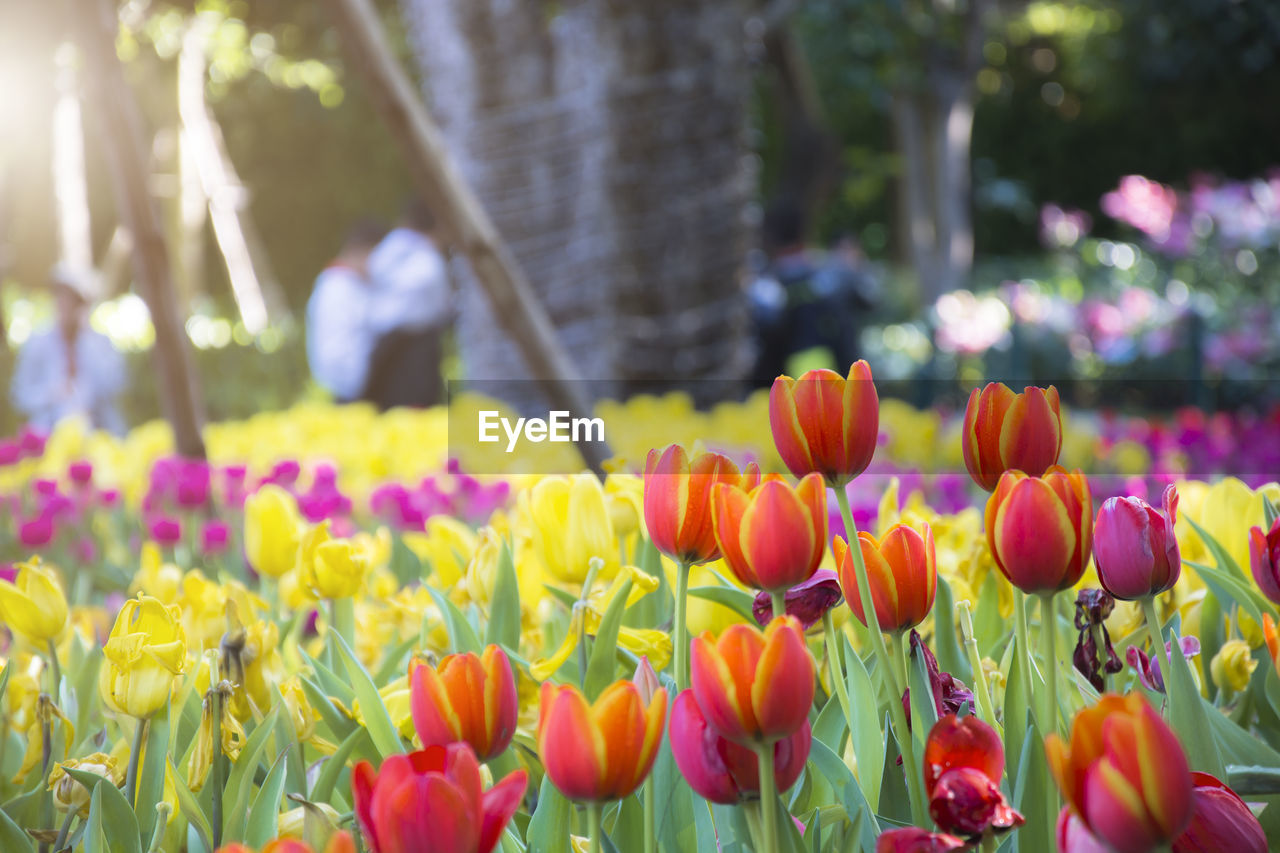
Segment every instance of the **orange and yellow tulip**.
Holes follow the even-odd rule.
[[[1041,477],[1030,477],[1020,471],[1005,471],[986,505],[985,514],[986,536],[997,567],[1014,586],[1029,594],[1053,593],[1075,586],[1087,568],[1092,548],[1093,516],[1091,495],[1087,479],[1079,470],[1069,473],[1056,465]]]
[[[1144,853],[1178,838],[1190,820],[1193,802],[1193,782],[1185,754],[1176,736],[1140,694],[1104,695],[1097,704],[1076,714],[1068,744],[1052,733],[1044,741],[1050,769],[1069,806],[1092,834],[1119,853]]]
[[[266,844],[258,853],[315,853],[312,847],[306,842],[293,839],[276,839]],[[321,853],[355,853],[356,849],[352,836],[343,830],[333,834]],[[255,853],[254,849],[244,844],[238,842],[218,848],[217,853]]]
[[[934,603],[937,583],[936,552],[931,528],[925,523],[922,533],[903,523],[896,523],[879,539],[866,532],[858,533],[859,543],[866,568],[879,629],[884,632],[904,631],[918,625],[928,615]],[[842,537],[836,536],[833,542],[833,550],[844,595],[854,615],[861,621],[865,619],[850,548]]]
[[[800,623],[791,616],[780,616],[771,621],[764,632],[744,623],[731,626],[716,639],[707,632],[693,640],[691,654],[691,682],[695,697],[708,722],[725,738],[741,744],[769,744],[794,734],[807,721],[814,694],[814,662],[806,646]]]
[[[481,655],[469,653],[445,656],[437,668],[425,663],[411,664],[410,674],[411,710],[414,726],[424,747],[460,742],[468,743],[481,761],[492,759],[504,751],[514,736],[519,711],[516,685],[507,655],[499,646],[489,645]]]
[[[548,776],[559,791],[571,800],[593,802],[621,799],[636,791],[650,771],[662,739],[667,709],[666,689],[657,689],[646,708],[636,683],[624,679],[610,685],[591,705],[576,687],[545,682],[541,686],[541,704],[537,735],[539,753]]]
[[[725,562],[743,585],[772,592],[782,592],[810,579],[820,564],[825,550],[827,533],[827,506],[824,482],[816,473],[802,479],[797,487],[792,488],[779,477],[770,477],[750,491],[738,486],[719,483],[712,492],[714,534]]]
[[[969,397],[963,423],[962,448],[965,465],[973,480],[985,491],[993,490],[1005,471],[1018,470],[1037,478],[1057,462],[1063,441],[1059,396],[1054,385],[1047,388],[1028,387],[1019,395],[1002,383],[990,383],[980,391],[975,388]]]
[[[861,359],[851,365],[846,378],[827,368],[808,371],[798,379],[780,375],[772,385],[769,402],[770,423],[775,445],[786,467],[798,478],[817,472],[831,488],[842,487],[866,469],[874,454],[878,437],[879,411],[878,397],[868,364]]]
[[[649,450],[644,473],[644,516],[650,539],[658,550],[677,561],[688,564],[699,564],[718,559],[721,553],[715,539],[711,507],[711,492],[716,483],[726,483],[750,490],[760,482],[759,467],[753,462],[742,473],[730,459],[718,453],[703,452],[690,459],[681,445],[673,444],[662,450]]]

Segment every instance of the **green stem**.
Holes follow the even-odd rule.
[[[70,832],[73,823],[78,813],[77,808],[69,808],[55,840],[52,849],[53,853],[60,853],[63,849]]]
[[[1040,595],[1041,603],[1041,633],[1042,653],[1044,658],[1047,704],[1044,728],[1044,734],[1057,731],[1059,714],[1057,690],[1056,627],[1056,615],[1054,607],[1055,593]]]
[[[690,641],[687,622],[687,602],[691,565],[682,561],[678,564],[677,575],[677,585],[675,603],[675,632],[674,673],[678,693],[689,688],[689,669]]]
[[[172,807],[166,802],[162,800],[156,806],[157,817],[151,841],[147,849],[147,853],[159,853]]]
[[[644,819],[643,842],[643,853],[656,853],[656,796],[654,776],[651,772],[645,780],[643,788],[643,815]]]
[[[889,695],[888,701],[894,733],[902,752],[910,796],[913,821],[917,826],[928,826],[925,800],[920,770],[908,756],[912,753],[911,738],[902,704],[903,689],[895,674],[895,665],[887,650],[879,628],[867,573],[857,536],[857,528],[852,516],[848,496],[844,488],[838,487],[835,491],[849,543],[849,552],[852,557],[864,619],[879,666],[882,682]]]
[[[591,802],[586,805],[588,824],[589,846],[590,853],[600,853],[602,846],[602,813],[603,805],[598,802]]]
[[[973,681],[978,713],[981,719],[994,727],[1003,736],[1003,730],[996,718],[994,707],[990,694],[973,628],[970,603],[966,600],[961,600],[955,605],[959,616],[961,634],[973,674]]]
[[[125,791],[126,799],[131,808],[136,808],[135,802],[138,770],[150,720],[142,719],[137,722],[134,734],[133,743],[126,772]]]
[[[52,709],[46,704],[40,711],[43,741],[42,748],[41,793],[39,807],[39,825],[41,829],[48,827],[51,821],[52,799],[52,792],[48,790],[48,780],[52,755]],[[39,849],[40,853],[47,853],[49,846],[48,841],[40,842]],[[40,698],[41,704],[52,702],[45,696]]]
[[[213,836],[213,847],[216,851],[221,845],[223,829],[223,796],[226,783],[226,770],[222,744],[222,727],[224,708],[224,698],[220,684],[215,686],[209,696],[213,703],[214,735],[212,768],[213,784],[211,795],[211,825]]]
[[[61,672],[55,642],[51,639],[47,642],[49,656],[51,683],[50,688],[50,696],[54,699],[55,703],[59,701],[60,694]]]
[[[1035,689],[1034,670],[1026,616],[1026,597],[1024,593],[1015,587],[1014,598],[1015,640],[1021,668],[1023,672],[1026,686],[1028,703],[1033,706],[1039,703],[1032,703],[1031,699]],[[1039,715],[1042,711],[1038,707],[1035,714]],[[1041,728],[1045,726],[1041,721]]]
[[[1169,687],[1171,676],[1171,659],[1162,635],[1161,625],[1155,605],[1155,600],[1153,596],[1147,596],[1140,600],[1145,620],[1153,647],[1152,656],[1160,661],[1162,679],[1165,685],[1166,705],[1171,702],[1171,691]]]
[[[916,826],[929,827],[926,808],[927,798],[924,789],[922,766],[917,762],[915,754],[915,742],[907,721],[901,698],[903,692],[898,692],[898,700],[890,703],[890,709],[893,714],[895,733],[901,732],[903,737],[898,739],[912,807],[913,820]],[[907,658],[901,632],[894,632],[889,635],[893,657],[906,680]]]
[[[786,591],[780,592],[771,592],[770,594],[772,605],[772,614],[774,618],[786,615],[785,599]]]
[[[760,785],[762,828],[758,853],[775,853],[778,849],[776,778],[774,772],[774,744],[756,745],[755,749],[757,756]]]
[[[763,843],[761,839],[761,810],[760,799],[747,801],[742,805],[749,833],[752,841],[751,850],[756,851],[763,850]]]
[[[354,607],[353,600],[350,597],[330,600],[330,607],[332,623],[331,627],[342,639],[348,647],[354,649],[355,645],[354,638],[355,630]]]
[[[831,609],[823,613],[824,636],[833,692],[839,702],[851,736],[854,728],[850,699],[848,695],[848,686],[845,680],[841,639],[835,629]]]

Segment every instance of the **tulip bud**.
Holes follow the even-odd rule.
[[[865,470],[873,457],[878,437],[879,411],[878,397],[868,364],[861,360],[851,365],[847,377],[826,369],[808,371],[797,380],[786,376],[777,377],[771,389],[769,403],[771,429],[775,445],[787,468],[798,478],[818,472],[830,488],[841,488]]]
[[[685,690],[673,702],[668,729],[673,756],[682,774],[695,792],[709,801],[722,804],[733,804],[760,795],[760,780],[757,756],[751,749],[724,738],[710,725],[698,704],[692,690]],[[810,751],[812,736],[808,720],[793,734],[776,742],[774,746],[774,773],[777,790],[785,792],[796,782],[805,765]]]
[[[1055,467],[1042,477],[1028,477],[1020,471],[1008,471],[1003,475],[987,503],[985,513],[986,534],[992,555],[999,569],[1012,584],[1028,594],[1054,593],[1075,585],[1086,570],[1091,551],[1093,520],[1092,502],[1087,479],[1079,470],[1071,473]]]
[[[261,575],[277,578],[292,570],[297,563],[301,524],[295,499],[291,494],[277,485],[267,484],[245,499],[244,507],[244,549],[250,565]]]
[[[480,657],[472,653],[446,656],[437,668],[424,663],[412,667],[410,673],[412,714],[414,725],[424,746],[464,742],[469,744],[481,761],[488,761],[505,751],[515,733],[519,709],[515,681],[507,655],[499,646],[489,645]]]
[[[1212,680],[1219,689],[1237,692],[1242,691],[1248,687],[1252,675],[1258,664],[1252,655],[1252,650],[1244,640],[1232,639],[1223,644],[1210,663],[1210,672]]]
[[[302,585],[318,598],[336,599],[352,597],[358,592],[368,567],[367,556],[349,540],[332,538],[329,533],[329,521],[325,520],[311,528],[302,538],[299,553],[299,572]]]
[[[642,703],[648,706],[661,687],[657,674],[650,663],[647,655],[642,655],[638,664],[632,680],[636,684]]]
[[[656,549],[677,561],[692,564],[704,563],[720,558],[720,552],[715,539],[711,511],[711,493],[714,486],[722,482],[751,490],[759,483],[759,469],[753,462],[742,475],[731,459],[716,453],[700,453],[690,460],[681,445],[673,444],[662,451],[650,450],[646,462],[644,476],[644,516],[649,535]]]
[[[39,557],[33,557],[30,562],[18,564],[15,581],[0,580],[0,622],[8,626],[29,642],[43,649],[47,643],[57,638],[64,630],[68,617],[68,606],[60,584],[52,568],[41,563]]]
[[[1170,484],[1162,495],[1165,510],[1162,514],[1140,499],[1132,497],[1113,497],[1104,502],[1098,513],[1093,536],[1093,552],[1099,579],[1103,587],[1115,597],[1122,600],[1133,600],[1156,595],[1172,588],[1179,578],[1181,565],[1178,543],[1174,531],[1178,498],[1175,488]]]
[[[912,826],[883,831],[877,839],[875,853],[947,853],[964,850],[969,847],[968,842],[961,838],[947,834],[934,833],[922,828]]]
[[[923,761],[926,790],[928,794],[930,814],[939,827],[945,831],[973,839],[979,838],[989,831],[1002,832],[1023,824],[1025,819],[1009,805],[998,785],[1004,769],[1004,750],[998,735],[992,727],[973,716],[962,718],[949,714],[939,719],[927,737]]]
[[[1068,744],[1053,732],[1044,739],[1049,767],[1064,797],[1092,834],[1120,853],[1142,853],[1175,840],[1188,824],[1192,805],[1192,784],[1186,756],[1176,736],[1140,694],[1104,695],[1097,704],[1076,714]]]
[[[1182,834],[1173,842],[1172,853],[1201,853],[1205,851],[1230,851],[1234,853],[1264,853],[1268,848],[1266,835],[1258,819],[1240,797],[1229,787],[1211,775],[1203,772],[1193,772],[1193,812],[1190,823]]]
[[[716,540],[726,563],[742,584],[771,592],[783,592],[809,579],[817,570],[825,551],[827,528],[827,500],[822,478],[813,474],[804,477],[794,490],[780,479],[767,479],[750,492],[738,486],[717,483],[712,491],[713,523]]]
[[[54,805],[61,812],[76,811],[83,817],[87,817],[90,803],[90,791],[81,783],[66,773],[67,768],[95,774],[118,786],[123,779],[123,775],[117,772],[117,762],[115,758],[99,751],[83,758],[66,760],[58,763],[49,775],[48,789],[53,792]]]
[[[804,642],[802,629],[794,617],[783,616],[774,619],[763,633],[750,625],[738,624],[727,628],[716,641],[709,633],[693,639],[691,651],[691,684],[699,706],[712,726],[724,737],[741,744],[768,744],[792,735],[807,721],[814,694],[815,665]]]
[[[986,491],[994,489],[1003,473],[1010,470],[1018,470],[1037,478],[1056,463],[1062,447],[1062,431],[1059,396],[1054,385],[1045,390],[1028,386],[1022,394],[1016,394],[1002,383],[990,383],[980,392],[976,388],[972,391],[966,407],[962,436],[962,449],[967,469],[975,482]]]
[[[541,688],[541,703],[537,734],[539,752],[547,774],[559,791],[571,800],[593,802],[622,799],[635,791],[650,772],[661,742],[667,707],[667,692],[660,688],[647,705],[642,702],[639,689],[630,681],[619,681],[606,688],[591,705],[576,687],[545,681]]]
[[[398,853],[411,850],[468,851],[491,853],[498,845],[508,822],[519,807],[528,781],[524,769],[515,770],[487,791],[483,791],[479,764],[468,746],[460,743],[447,746],[433,746],[414,753],[389,755],[377,772],[366,760],[358,763],[351,774],[355,814],[372,853]]]
[[[899,523],[893,525],[879,541],[869,532],[859,532],[858,537],[880,631],[888,633],[905,631],[922,622],[931,610],[935,599],[937,581],[936,554],[932,531],[928,524],[923,525],[923,535],[906,524]],[[855,617],[865,623],[863,607],[850,549],[842,537],[836,536],[832,548],[846,599]]]
[[[1265,535],[1261,527],[1254,526],[1250,531],[1250,559],[1252,574],[1259,588],[1267,598],[1276,603],[1280,603],[1280,518],[1277,518]]]

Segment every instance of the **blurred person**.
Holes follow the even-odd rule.
[[[369,274],[370,255],[387,233],[385,227],[373,221],[361,220],[351,228],[338,255],[318,276],[307,306],[307,358],[313,377],[340,403],[353,402],[363,398],[375,341],[370,322],[373,291]]]
[[[441,374],[442,338],[453,317],[454,309],[447,260],[441,247],[435,218],[422,202],[409,203],[399,225],[387,234],[372,252],[368,263],[371,294],[368,323],[375,342],[363,397],[383,409],[399,406],[425,407],[442,402],[443,383]]]
[[[18,352],[10,393],[13,406],[26,415],[32,428],[47,433],[62,419],[82,416],[94,428],[118,434],[125,433],[125,424],[116,406],[116,399],[127,384],[124,359],[107,337],[89,327],[90,294],[92,290],[91,272],[59,265],[51,271],[48,282],[55,299],[56,319],[52,328],[33,335]]]

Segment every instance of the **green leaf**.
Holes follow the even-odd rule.
[[[287,761],[285,791],[291,793],[306,794],[306,769],[303,763],[304,753],[292,721],[287,713],[278,716],[276,721],[277,743],[285,743],[287,750]],[[277,707],[285,707],[285,701],[278,684],[271,683],[272,703]]]
[[[1167,681],[1170,723],[1184,747],[1191,769],[1209,773],[1220,779],[1224,777],[1225,769],[1213,737],[1205,737],[1206,732],[1211,732],[1209,715],[1222,716],[1214,709],[1205,707],[1185,657],[1179,652],[1179,637],[1175,632],[1172,636],[1171,674]]]
[[[856,730],[850,733],[859,768],[858,777],[866,799],[874,809],[879,809],[885,754],[884,735],[879,724],[880,716],[876,690],[863,662],[845,636],[843,640],[845,653],[846,673],[851,712]]]
[[[570,821],[572,814],[572,804],[554,786],[548,776],[544,776],[539,792],[537,807],[532,816],[526,837],[529,853],[561,853],[570,849]]]
[[[1265,530],[1269,530],[1274,524],[1277,518],[1280,517],[1280,510],[1266,495],[1262,495]]]
[[[632,580],[627,579],[612,600],[602,619],[593,644],[587,668],[584,686],[586,699],[592,703],[615,679],[617,660],[617,639],[627,599],[633,586]]]
[[[1265,612],[1274,614],[1274,608],[1250,580],[1244,580],[1222,569],[1190,561],[1183,562],[1196,571],[1209,589],[1219,598],[1220,602],[1233,601],[1240,605],[1259,625]]]
[[[328,802],[332,794],[341,773],[346,766],[351,755],[361,741],[368,740],[368,730],[361,728],[356,728],[344,739],[332,756],[326,758],[310,794],[309,799],[315,802]]]
[[[259,790],[250,809],[244,835],[246,845],[254,849],[259,849],[278,835],[278,821],[281,801],[287,776],[287,762],[291,750],[286,748],[278,757]]]
[[[213,850],[212,835],[212,828],[209,820],[197,799],[173,765],[172,761],[168,760],[167,764],[170,777],[172,779],[181,812],[198,834],[207,850]]]
[[[84,771],[67,768],[66,773],[93,792],[90,801],[89,827],[99,826],[107,849],[113,853],[141,853],[141,843],[138,824],[132,808],[121,791],[113,783],[102,784],[104,777]]]
[[[1056,789],[1050,779],[1045,751],[1039,746],[1043,739],[1039,729],[1029,714],[1023,718],[1027,721],[1025,742],[1016,775],[1010,777],[1014,788],[1012,792],[1015,806],[1026,818],[1025,828],[1015,833],[1015,849],[1024,852],[1056,849],[1055,827],[1058,815]],[[1040,840],[1032,837],[1037,828],[1045,834]],[[1013,727],[1006,724],[1006,729]]]
[[[692,588],[688,590],[689,595],[711,601],[730,608],[753,625],[757,624],[753,610],[755,596],[748,592],[731,586],[702,586]]]
[[[1232,764],[1227,766],[1227,783],[1240,797],[1273,795],[1280,794],[1280,767],[1255,765],[1245,766]]]
[[[945,579],[939,576],[936,591],[936,599],[933,611],[935,626],[934,649],[941,670],[951,674],[966,684],[973,684],[973,675],[968,659],[961,646],[955,620],[955,607],[953,593]]]
[[[375,684],[385,685],[406,673],[408,667],[404,661],[405,656],[418,645],[419,638],[416,634],[401,642],[384,655],[381,667],[372,676]]]
[[[1021,762],[1024,743],[1035,744],[1029,736],[1026,728],[1018,722],[1028,719],[1030,709],[1028,680],[1023,658],[1018,647],[1018,641],[1016,636],[1011,644],[1007,674],[1004,711],[1003,715],[1006,743],[1006,769],[1011,779],[1015,777]]]
[[[314,671],[316,684],[322,688],[322,695],[331,696],[335,698],[348,708],[352,706],[356,697],[351,685],[325,663],[312,657],[304,650],[300,649],[304,659]],[[336,632],[332,632],[332,636],[336,636]]]
[[[842,804],[850,822],[860,826],[862,832],[861,841],[863,850],[873,850],[879,833],[879,826],[872,810],[851,771],[839,757],[822,743],[816,741],[811,744],[809,763],[814,772],[820,774],[828,781]]]
[[[694,824],[695,797],[675,763],[668,739],[664,737],[653,768],[656,835],[660,848],[668,853],[680,853],[687,850],[697,850],[697,830]]]
[[[471,624],[457,607],[450,601],[445,593],[427,584],[426,588],[438,607],[444,619],[451,644],[451,651],[455,653],[472,652],[478,654],[482,652],[482,646]]]
[[[990,656],[994,647],[1006,631],[1006,624],[999,617],[999,582],[996,572],[989,572],[979,592],[978,599],[973,611],[975,615],[974,624],[975,639],[982,654]]]
[[[402,537],[396,536],[392,539],[391,559],[389,567],[401,586],[407,586],[413,582],[423,579],[424,575],[422,562],[412,550],[403,541]]]
[[[0,849],[17,853],[34,853],[35,849],[31,838],[11,819],[5,811],[0,810]],[[7,681],[7,671],[3,678]],[[0,681],[0,686],[3,686],[3,681]]]
[[[165,763],[169,745],[169,714],[152,718],[148,724],[144,752],[137,780],[136,803],[136,814],[141,837],[150,840],[157,816],[153,806],[164,798]]]
[[[938,715],[932,692],[927,664],[922,653],[913,647],[908,655],[907,665],[910,694],[911,723],[912,739],[915,745],[915,755],[923,757],[926,737],[938,719]]]
[[[382,758],[404,751],[402,741],[381,697],[369,674],[340,636],[335,631],[332,636],[338,656],[341,660],[351,681],[365,726]]]
[[[336,738],[343,738],[353,729],[358,727],[357,723],[342,713],[333,703],[322,687],[310,679],[304,677],[300,677],[301,684],[312,707],[320,714],[321,720],[329,729],[331,734]]]
[[[498,645],[513,649],[519,648],[521,621],[521,609],[517,576],[511,551],[505,540],[500,550],[494,587],[491,596],[489,619],[486,634],[486,643]]]
[[[273,729],[279,707],[272,709],[257,725],[246,741],[230,772],[223,794],[224,830],[221,838],[224,843],[243,840],[244,829],[253,792],[255,776]]]

